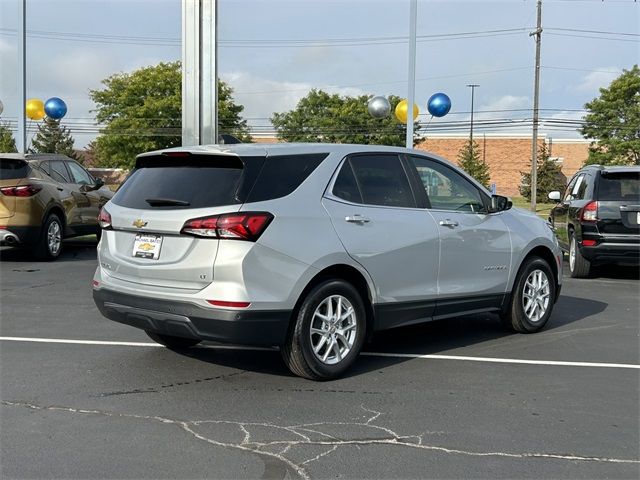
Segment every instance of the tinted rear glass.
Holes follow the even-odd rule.
[[[605,201],[625,201],[640,202],[640,172],[623,172],[619,173],[602,173],[598,187],[598,200]]]
[[[244,163],[236,157],[220,157],[195,155],[187,158],[146,157],[138,160],[138,167],[128,178],[113,197],[112,202],[125,207],[140,209],[170,209],[211,207],[243,203],[237,194],[244,171]],[[148,199],[157,199],[174,200],[183,205],[169,205],[151,206]]]
[[[17,159],[12,159],[2,158],[0,161],[0,180],[7,180],[24,178],[29,176],[31,171],[30,167],[25,161]]]
[[[115,204],[130,208],[143,209],[190,209],[242,204],[246,202],[255,202],[279,198],[289,194],[298,187],[328,154],[262,157],[247,157],[196,155],[181,157],[151,156],[138,159],[137,167],[115,194],[112,200]]]

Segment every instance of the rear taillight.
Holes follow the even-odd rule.
[[[256,241],[274,218],[272,214],[265,212],[243,212],[239,213],[217,215],[192,219],[187,221],[182,228],[181,233],[207,238],[230,239],[241,240]]]
[[[112,225],[111,224],[112,221],[111,216],[108,211],[104,208],[103,207],[100,211],[98,218],[98,222],[101,228],[104,229],[111,229]]]
[[[584,221],[597,221],[598,205],[598,201],[592,201],[583,207],[581,218]]]
[[[42,186],[36,185],[21,185],[23,186],[7,187],[0,188],[0,192],[5,196],[24,197],[28,197],[32,196],[36,194],[42,190]]]

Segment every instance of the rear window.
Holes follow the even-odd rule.
[[[187,155],[183,157],[152,156],[139,158],[137,167],[113,197],[112,202],[123,207],[141,209],[186,209],[213,207],[231,205],[275,199],[289,194],[299,186],[327,155],[307,155],[264,157],[248,157],[197,155]]]
[[[0,180],[8,180],[24,178],[29,176],[31,172],[31,168],[29,166],[25,161],[18,159],[12,159],[2,158],[0,161]]]
[[[598,187],[598,200],[607,201],[627,201],[640,202],[640,172],[622,172],[618,173],[610,172],[603,172]]]

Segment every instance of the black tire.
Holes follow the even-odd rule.
[[[589,276],[591,269],[591,262],[582,256],[578,247],[574,232],[570,232],[569,241],[570,245],[569,258],[569,270],[572,278],[586,278]],[[571,259],[573,254],[573,260]]]
[[[166,335],[148,331],[145,332],[151,339],[160,344],[172,350],[183,350],[194,346],[201,342],[199,341],[201,340],[195,339]]]
[[[62,251],[62,239],[64,235],[64,228],[61,220],[56,214],[52,213],[47,218],[43,224],[39,239],[34,248],[33,251],[34,256],[38,259],[49,261],[57,259],[60,255]],[[49,243],[49,229],[57,230],[59,233],[59,245],[57,250]]]
[[[281,349],[281,353],[285,363],[292,372],[301,377],[313,380],[330,380],[338,377],[350,367],[360,352],[366,336],[366,313],[362,299],[357,290],[349,283],[342,280],[332,279],[323,282],[311,289],[305,297],[294,315],[287,339]],[[350,303],[355,317],[351,319],[355,325],[355,333],[352,346],[345,356],[334,364],[327,364],[317,357],[313,350],[311,336],[311,328],[316,310],[324,302],[332,296],[341,296]],[[331,336],[335,339],[338,333],[327,333],[327,339]],[[329,351],[329,344],[325,347]],[[339,351],[340,345],[336,344]]]
[[[513,288],[509,305],[505,312],[500,316],[503,323],[509,330],[521,333],[534,333],[541,330],[546,324],[552,312],[556,297],[557,286],[555,277],[551,268],[545,260],[539,257],[529,257],[523,263],[520,269]],[[544,313],[539,319],[533,319],[525,313],[525,309],[523,299],[525,296],[525,287],[530,276],[537,271],[541,271],[546,277],[549,286],[548,299]]]

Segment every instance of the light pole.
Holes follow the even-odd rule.
[[[471,88],[471,111],[470,132],[470,140],[471,148],[473,148],[473,136],[474,114],[474,98],[475,88],[479,87],[481,85],[477,84],[467,84],[466,86],[470,88]]]

